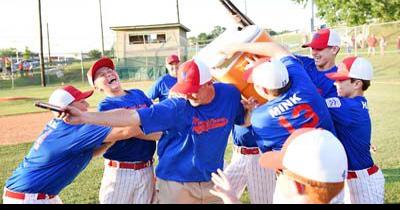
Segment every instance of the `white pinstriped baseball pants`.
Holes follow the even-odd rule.
[[[347,180],[345,187],[345,204],[384,204],[385,186],[385,179],[383,174],[381,170],[374,174],[370,176],[366,170],[362,170],[360,171],[356,171],[358,178]]]
[[[262,154],[256,155],[244,155],[239,153],[234,150],[232,160],[229,166],[226,167],[224,171],[230,181],[233,188],[236,192],[238,198],[240,199],[247,185],[247,187],[249,194],[251,204],[273,204],[273,196],[275,191],[276,181],[276,176],[275,171],[262,168],[259,164],[259,160]]]
[[[109,161],[107,159],[105,162],[105,169],[102,181],[99,195],[99,199],[101,204],[151,204],[154,196],[155,190],[154,174],[153,167],[149,167],[144,169],[139,170],[125,169],[115,168],[108,166]]]
[[[63,204],[63,203],[59,196],[57,196],[51,199],[47,199],[39,200],[37,199],[38,195],[39,194],[25,194],[25,199],[23,200],[11,198],[4,196],[4,193],[3,195],[3,204]]]

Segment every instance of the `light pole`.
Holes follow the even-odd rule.
[[[40,58],[41,76],[41,83],[42,87],[46,87],[45,67],[43,51],[43,38],[42,23],[41,6],[41,0],[38,0],[39,17],[40,39]]]
[[[180,18],[179,5],[179,0],[176,0],[177,16],[178,22],[179,24],[180,22]]]
[[[47,39],[48,43],[48,58],[49,66],[53,65],[52,64],[51,54],[50,43],[49,29],[49,25],[47,21],[47,37],[48,41]]]
[[[102,9],[101,0],[99,0],[99,4],[100,18],[101,28],[101,32],[102,48],[102,56],[106,55],[105,54],[104,45],[104,39],[103,26],[102,11]]]
[[[245,10],[246,17],[248,15],[247,2],[247,0],[244,0]]]
[[[314,31],[315,25],[315,18],[314,20],[315,15],[314,0],[311,0],[311,10],[312,14],[311,21],[311,33],[315,32]]]

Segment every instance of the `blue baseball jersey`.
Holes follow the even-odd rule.
[[[249,127],[244,127],[236,125],[235,125],[232,131],[232,136],[234,145],[241,147],[245,147],[249,148],[258,147],[257,143],[258,137],[254,132],[253,128],[251,126]]]
[[[330,111],[336,128],[338,138],[342,143],[347,153],[349,164],[349,170],[353,171],[362,170],[372,167],[374,164],[370,151],[371,143],[371,119],[369,114],[368,103],[365,97],[357,97],[353,99],[339,97],[341,98],[331,98],[326,100],[328,106]]]
[[[142,128],[145,133],[150,133],[164,131],[164,135],[158,143],[158,148],[159,164],[156,169],[157,177],[167,181],[184,182],[209,182],[211,179],[211,174],[219,169],[223,169],[224,163],[224,156],[228,141],[229,136],[234,124],[244,124],[244,109],[241,103],[241,94],[234,86],[223,84],[214,84],[216,96],[211,103],[197,107],[192,107],[188,101],[176,98],[168,99],[148,109],[138,110],[141,121]]]
[[[170,90],[177,82],[177,78],[175,77],[170,76],[172,75],[167,74],[157,80],[148,93],[148,97],[153,100],[159,99],[160,103],[161,102],[165,100],[168,99]]]
[[[287,67],[291,84],[290,89],[279,97],[254,110],[252,117],[252,124],[254,130],[260,139],[257,143],[263,152],[270,150],[280,150],[288,138],[295,130],[303,128],[322,128],[336,134],[332,120],[329,111],[323,98],[318,93],[315,86],[310,80],[299,60],[291,56],[281,58],[282,63]]]
[[[311,58],[303,56],[297,55],[296,56],[302,63],[304,68],[311,79],[311,80],[316,87],[321,96],[326,99],[326,98],[337,97],[338,95],[336,86],[334,85],[334,81],[333,81],[326,77],[326,74],[332,73],[336,73],[338,70],[337,66],[334,66],[333,68],[323,72],[319,71],[318,70],[315,63],[315,60]]]
[[[36,141],[28,154],[20,165],[6,183],[6,187],[12,191],[32,194],[39,193],[44,193],[52,195],[57,195],[67,186],[86,168],[93,156],[95,149],[99,148],[111,131],[111,128],[91,125],[83,125],[75,126],[66,124],[60,120],[54,120],[49,123]]]
[[[130,162],[147,161],[152,160],[156,149],[156,142],[142,140],[135,138],[124,140],[116,143],[104,154],[104,158],[117,161],[124,162]],[[108,111],[116,109],[127,109],[136,110],[152,106],[152,102],[142,91],[138,90],[130,90],[126,91],[126,95],[119,97],[108,97],[99,104],[99,112]]]

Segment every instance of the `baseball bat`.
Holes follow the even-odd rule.
[[[64,113],[63,112],[61,108],[61,107],[53,105],[48,103],[42,102],[35,102],[35,106],[39,108],[52,111],[56,112],[60,114]]]

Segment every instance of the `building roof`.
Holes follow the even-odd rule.
[[[185,26],[181,24],[177,23],[170,23],[166,24],[162,24],[146,25],[126,26],[122,26],[110,27],[111,30],[116,31],[133,31],[140,30],[151,29],[176,28],[178,27],[182,29],[187,32],[190,32],[191,30]]]

